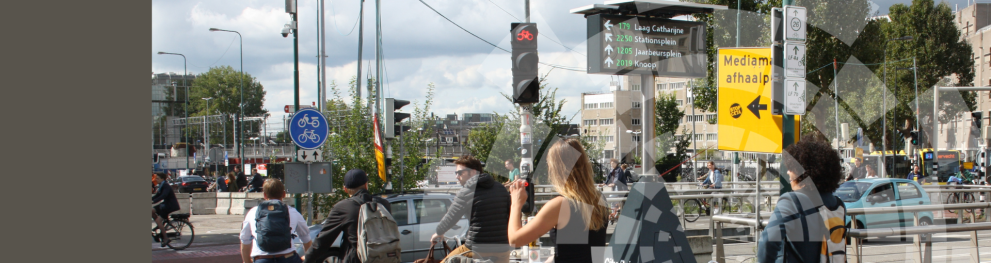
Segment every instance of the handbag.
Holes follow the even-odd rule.
[[[414,263],[441,263],[441,260],[436,259],[434,256],[434,250],[436,249],[431,248],[428,252],[426,258],[421,259],[417,259]],[[445,252],[445,254],[449,254],[452,250],[451,249],[447,244],[446,242],[440,242],[443,244],[443,248]]]

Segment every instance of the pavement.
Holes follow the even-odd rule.
[[[152,255],[152,262],[159,263],[187,262],[192,263],[202,262],[233,263],[240,263],[240,242],[238,236],[240,232],[240,226],[244,219],[243,215],[194,215],[189,218],[194,230],[193,243],[187,248],[178,252],[167,247],[161,248],[158,242],[151,241]],[[154,222],[150,223],[154,228]]]

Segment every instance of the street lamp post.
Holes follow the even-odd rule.
[[[204,150],[208,153],[209,153],[210,145],[208,123],[209,109],[210,111],[209,105],[209,101],[214,98],[210,97],[205,97],[207,98],[201,98],[206,101],[206,115],[204,115],[204,138],[205,146]],[[217,160],[213,160],[211,161],[215,161]]]
[[[238,31],[231,30],[227,30],[215,28],[210,28],[209,31],[214,32],[220,31],[223,32],[231,32],[235,33],[239,36],[240,62],[240,72],[239,76],[240,88],[239,87],[240,100],[238,118],[238,131],[236,134],[239,136],[237,140],[236,144],[238,148],[239,164],[244,164],[243,151],[243,141],[244,137],[243,124],[243,110],[244,106],[243,85],[243,80],[244,76],[243,69],[243,39],[241,35]]]
[[[917,81],[917,71],[916,60],[914,56],[913,59],[913,66],[908,68],[897,68],[897,70],[911,70],[913,71],[913,75],[914,81],[913,80],[915,91],[915,95],[916,99],[915,100],[916,106],[915,113],[916,117],[915,124],[915,130],[918,131],[919,129],[919,120],[920,122],[919,113],[919,107]],[[910,156],[914,156],[916,155],[912,155]]]
[[[184,71],[182,76],[183,78],[183,84],[185,88],[185,103],[184,108],[185,114],[185,122],[188,126],[188,87],[186,73],[187,75],[186,58],[183,54],[166,52],[159,51],[157,54],[162,55],[175,55],[182,56],[184,61]],[[189,146],[188,129],[185,129],[184,136],[185,134],[186,158],[186,169],[188,170],[190,166],[189,163]]]
[[[887,106],[886,108],[887,102],[886,98],[888,89],[887,84],[887,73],[886,75],[887,63],[886,57],[887,53],[887,46],[891,40],[911,40],[914,38],[911,36],[905,36],[891,39],[885,42],[884,51],[883,71],[884,73],[884,86],[882,98],[883,104],[883,114],[884,114],[882,122],[882,166],[881,177],[887,177],[886,154],[887,149],[886,140],[886,136]]]

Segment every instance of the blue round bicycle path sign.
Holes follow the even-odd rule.
[[[289,127],[290,136],[295,144],[301,148],[308,149],[313,149],[321,146],[326,140],[328,136],[328,123],[325,117],[317,111],[311,108],[306,108],[296,112],[289,123]]]

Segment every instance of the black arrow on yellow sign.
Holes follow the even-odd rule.
[[[767,104],[759,104],[760,97],[759,95],[746,107],[759,119],[760,119],[760,115],[759,111],[763,110],[767,110]]]

